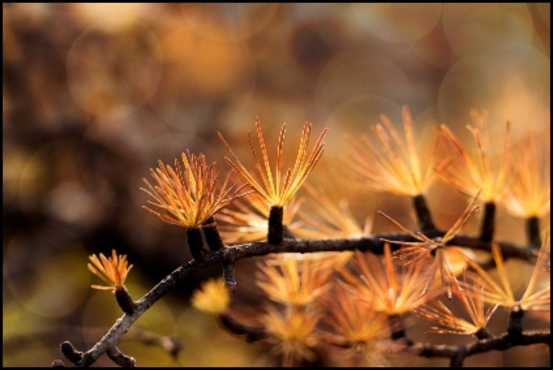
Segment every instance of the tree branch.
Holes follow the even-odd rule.
[[[382,254],[384,243],[380,238],[409,242],[414,240],[409,235],[403,233],[399,234],[384,234],[371,237],[356,239],[332,239],[320,240],[298,239],[284,239],[281,244],[275,245],[265,242],[257,242],[244,244],[218,250],[214,252],[206,253],[203,260],[194,260],[178,268],[161,281],[137,302],[133,314],[125,314],[117,320],[110,330],[89,350],[82,354],[82,358],[75,363],[77,367],[87,367],[91,365],[103,354],[116,346],[119,340],[129,329],[138,318],[176,285],[198,271],[211,266],[272,253],[306,253],[359,250],[363,252],[370,251],[376,254]],[[512,257],[528,260],[534,260],[536,256],[532,248],[520,246],[505,242],[497,242],[505,258]],[[458,236],[449,242],[454,245],[477,249],[490,250],[490,244],[482,241],[478,238],[466,236]],[[429,239],[444,235],[443,231],[434,228],[422,231]],[[450,348],[445,348],[449,358],[453,354]],[[498,344],[503,345],[508,343],[504,341]],[[393,249],[400,247],[392,245]],[[529,339],[525,335],[522,339]]]
[[[537,344],[543,344],[548,345],[551,350],[552,340],[551,333],[530,332],[526,333],[522,333],[518,336],[513,336],[507,332],[500,336],[495,337],[478,341],[457,347],[455,346],[429,344],[425,343],[417,343],[409,347],[407,350],[423,357],[431,358],[432,357],[438,357],[451,358],[451,367],[461,367],[464,359],[468,356],[493,350],[497,350],[501,351],[516,346],[523,346]]]
[[[416,212],[418,222],[418,226],[420,230],[427,229],[436,229],[429,209],[424,195],[417,195],[412,198],[413,207]]]
[[[226,328],[230,332],[236,335],[245,335],[247,342],[251,342],[260,340],[268,336],[267,332],[264,328],[256,327],[243,324],[237,321],[231,316],[229,312],[224,312],[226,313],[221,314],[218,318],[222,326]]]
[[[160,347],[168,353],[175,359],[182,348],[182,343],[179,338],[164,336],[148,331],[141,329],[136,329],[134,328],[129,330],[126,339],[129,340],[131,339],[143,342],[145,344],[152,345],[156,345]]]
[[[136,360],[132,357],[125,355],[115,346],[108,348],[107,353],[108,357],[115,363],[120,366],[124,368],[134,368],[136,364]]]
[[[540,221],[538,217],[534,216],[526,219],[525,222],[527,240],[529,244],[539,248],[542,242],[540,232]]]
[[[481,240],[489,243],[493,241],[495,230],[495,226],[496,204],[493,202],[486,202],[484,205],[484,216],[482,221],[481,230]]]

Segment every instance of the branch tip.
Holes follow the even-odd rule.
[[[482,340],[489,339],[493,338],[492,334],[484,327],[482,327],[475,333],[475,337],[476,336],[478,340]]]
[[[124,368],[134,368],[136,365],[136,360],[132,357],[123,354],[118,348],[114,346],[108,349],[107,352],[108,357],[115,363],[120,366]]]
[[[231,333],[237,335],[246,335],[246,342],[252,342],[260,340],[267,336],[265,329],[251,326],[243,324],[237,321],[227,312],[225,312],[218,317],[220,324],[227,330]]]
[[[55,359],[52,363],[52,368],[64,368],[65,366],[64,362],[63,361],[59,359]]]
[[[76,349],[71,342],[67,341],[65,341],[61,343],[60,348],[65,357],[71,362],[75,364],[77,364],[83,359],[84,353]]]

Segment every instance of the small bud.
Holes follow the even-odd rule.
[[[128,314],[132,314],[134,313],[136,309],[136,305],[133,300],[126,288],[125,286],[121,287],[120,287],[115,290],[115,296],[118,303],[121,308],[124,312]]]
[[[269,243],[275,245],[280,244],[283,240],[284,233],[283,228],[284,230],[283,223],[283,208],[276,206],[272,206],[270,212],[268,223],[268,234],[267,238]]]

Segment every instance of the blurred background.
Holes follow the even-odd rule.
[[[385,113],[401,129],[401,106],[410,107],[422,155],[431,154],[435,126],[445,123],[471,148],[475,147],[465,125],[470,124],[470,109],[488,109],[493,138],[503,141],[506,119],[512,120],[515,139],[529,132],[542,133],[550,127],[551,72],[551,4],[32,4],[3,4],[3,366],[49,366],[54,358],[63,358],[58,345],[68,339],[80,350],[91,348],[122,313],[110,293],[93,291],[89,285],[101,283],[86,268],[88,255],[118,249],[134,266],[126,285],[136,300],[191,256],[184,245],[184,230],[164,223],[140,208],[149,197],[138,189],[160,158],[169,164],[184,151],[203,152],[209,161],[217,161],[221,173],[229,170],[222,157],[228,154],[216,135],[219,130],[241,158],[248,156],[246,132],[254,129],[254,117],[259,116],[272,155],[282,122],[289,123],[286,146],[294,156],[305,120],[314,123],[314,136],[327,126],[326,153],[309,179],[337,202],[345,195],[360,222],[378,208],[405,225],[415,228],[408,198],[356,192],[337,172],[339,158],[349,151],[343,134],[359,137]],[[273,366],[280,363],[259,344],[248,344],[221,331],[214,320],[189,308],[189,295],[205,278],[221,275],[220,266],[198,273],[159,302],[133,326],[159,335],[178,338],[184,346],[176,357],[133,336],[123,337],[119,349],[135,357],[139,366]],[[548,354],[541,348],[529,347],[467,358],[466,365],[548,365]],[[466,204],[466,198],[437,181],[428,198],[439,226],[444,228],[457,219]],[[264,297],[252,283],[255,260],[238,262],[237,271],[238,290],[232,305],[255,307]],[[524,243],[523,221],[500,213],[498,221],[499,238]],[[447,361],[404,357],[390,361],[393,366],[445,366]],[[374,232],[390,231],[390,225],[376,217]],[[530,266],[517,266],[518,275],[530,275]],[[103,357],[96,365],[111,366],[111,361]],[[477,221],[472,221],[466,230],[477,231]],[[444,342],[440,335],[431,335],[429,341]],[[408,333],[422,332],[426,327],[414,327]],[[529,327],[547,325],[529,320]],[[461,343],[466,339],[452,338],[449,343]],[[501,330],[505,316],[496,318]]]

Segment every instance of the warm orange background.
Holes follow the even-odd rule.
[[[3,366],[49,366],[54,358],[62,358],[58,343],[69,339],[81,350],[90,348],[121,314],[111,294],[90,289],[90,283],[100,283],[86,270],[87,255],[117,249],[135,265],[128,279],[129,290],[136,299],[190,256],[183,244],[183,230],[163,223],[140,208],[148,197],[138,189],[158,159],[170,162],[187,148],[218,162],[221,172],[228,171],[222,157],[227,154],[215,134],[220,130],[239,155],[248,153],[246,131],[254,128],[254,116],[259,116],[272,152],[282,122],[289,123],[287,146],[294,152],[304,121],[313,122],[315,133],[329,127],[325,154],[309,181],[325,188],[334,200],[346,197],[360,222],[376,209],[383,210],[405,225],[414,226],[407,198],[355,192],[336,171],[339,157],[349,150],[342,135],[360,136],[385,113],[400,127],[401,105],[410,106],[422,154],[430,154],[435,126],[445,122],[468,145],[474,144],[465,128],[471,108],[488,109],[491,126],[501,139],[506,119],[512,120],[515,138],[530,131],[539,133],[550,126],[551,48],[550,4],[227,4],[223,5],[85,4],[4,4],[3,9],[3,230]],[[220,275],[219,266],[196,275],[157,304],[135,326],[182,339],[184,348],[176,360],[157,348],[122,339],[119,349],[136,357],[139,366],[274,366],[276,361],[258,344],[247,344],[222,332],[213,320],[189,308],[188,295],[205,277]],[[532,347],[469,357],[466,366],[545,366],[548,355]],[[438,181],[429,194],[429,202],[440,227],[448,227],[464,209],[466,199]],[[260,290],[250,285],[254,268],[253,262],[240,262],[236,269],[239,286],[234,305],[255,305],[262,300]],[[523,221],[500,213],[499,237],[523,243]],[[445,366],[447,361],[403,357],[389,360],[395,366]],[[514,262],[515,280],[532,269]],[[375,230],[381,233],[391,226],[376,217]],[[408,333],[420,333],[430,326],[418,323]],[[500,314],[494,321],[500,330],[506,315]],[[433,334],[428,340],[441,343],[445,338]],[[528,325],[540,328],[544,323],[530,319]],[[102,358],[96,365],[111,366],[109,359]],[[466,339],[448,338],[445,342],[458,343]],[[466,229],[476,231],[475,220]]]

